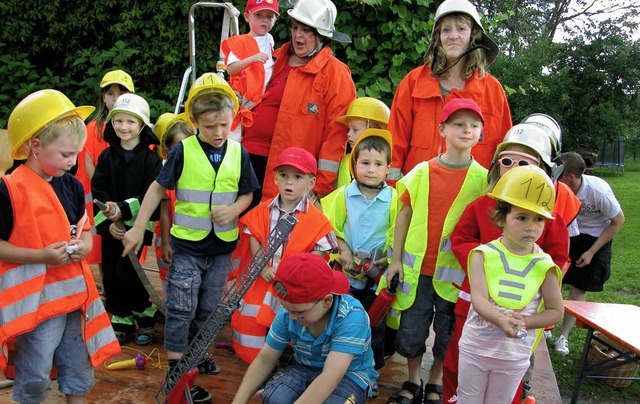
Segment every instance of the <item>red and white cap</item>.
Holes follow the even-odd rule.
[[[288,147],[281,152],[278,158],[275,168],[283,166],[291,166],[296,168],[306,174],[310,174],[317,175],[317,162],[315,158],[311,153],[304,149],[299,147]]]
[[[484,124],[484,119],[481,108],[479,106],[473,99],[463,98],[455,98],[448,101],[443,108],[441,112],[440,122],[441,124],[447,121],[452,114],[458,111],[463,110],[469,110],[475,112],[479,116]]]
[[[270,10],[274,12],[279,16],[280,15],[278,1],[276,0],[247,0],[245,11],[250,13],[254,13],[261,10]]]

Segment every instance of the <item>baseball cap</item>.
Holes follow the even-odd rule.
[[[270,10],[274,12],[279,16],[280,15],[278,1],[276,0],[247,0],[245,11],[250,13],[254,13],[261,10]]]
[[[476,113],[484,124],[484,118],[481,110],[478,104],[474,100],[465,98],[455,98],[448,101],[443,108],[441,112],[440,123],[446,122],[452,114],[458,111],[463,110],[470,110]]]
[[[305,149],[298,147],[288,147],[282,151],[278,158],[275,168],[286,165],[294,167],[305,173],[310,174],[317,175],[317,162],[314,156]]]
[[[112,84],[117,84],[121,85],[125,88],[132,93],[135,93],[135,88],[131,76],[127,73],[122,70],[114,70],[106,73],[103,77],[100,83],[100,87],[104,88]]]
[[[329,293],[338,294],[344,294],[348,292],[350,285],[347,276],[342,272],[331,269],[325,260],[321,257],[315,254],[309,253],[300,253],[288,257],[282,260],[278,266],[273,283],[278,282],[284,287],[284,293],[278,287],[276,294],[279,298],[294,304],[315,302]]]

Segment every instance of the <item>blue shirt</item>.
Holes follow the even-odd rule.
[[[284,308],[280,309],[272,324],[265,342],[275,350],[284,350],[291,341],[296,361],[317,371],[322,371],[330,350],[354,355],[347,371],[346,375],[366,391],[370,392],[379,374],[374,368],[373,352],[371,346],[371,332],[368,316],[361,303],[350,295],[334,295],[334,302],[326,329],[318,338],[314,338],[308,330],[300,322],[289,319],[289,314]]]
[[[377,248],[383,248],[387,240],[387,232],[391,226],[390,219],[390,205],[392,196],[392,192],[391,188],[385,185],[375,197],[373,200],[368,200],[360,191],[355,180],[350,183],[344,189],[347,219],[344,225],[344,231],[345,241],[355,255],[360,248],[370,252]]]

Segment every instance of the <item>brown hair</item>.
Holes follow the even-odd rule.
[[[489,215],[489,219],[493,222],[496,228],[501,229],[506,220],[507,215],[511,210],[512,205],[509,203],[504,201],[498,200],[495,208],[491,211]]]
[[[120,90],[122,94],[129,93],[131,92],[128,89],[122,85],[117,83],[113,83],[101,88],[98,102],[98,106],[96,110],[96,114],[95,118],[98,137],[99,139],[103,139],[103,127],[106,122],[107,117],[110,111],[109,111],[104,100],[104,94],[108,91],[110,87],[114,84],[118,85]]]
[[[450,76],[450,71],[443,47],[441,41],[440,32],[443,21],[451,18],[457,21],[463,21],[472,28],[469,49],[482,45],[482,38],[483,32],[481,27],[477,25],[473,19],[468,15],[463,13],[452,13],[441,18],[437,23],[433,30],[431,38],[431,45],[425,57],[425,61],[431,65],[431,76],[439,78],[446,78]],[[487,61],[485,51],[481,48],[464,55],[466,56],[466,63],[463,72],[463,79],[469,79],[477,69],[481,78],[484,77]]]
[[[191,104],[191,116],[197,121],[202,114],[209,112],[219,112],[228,109],[233,113],[235,110],[233,100],[228,95],[217,92],[207,92],[196,97]]]

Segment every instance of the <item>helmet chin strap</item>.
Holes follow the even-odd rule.
[[[302,57],[296,55],[298,58],[302,59],[306,59],[310,60],[312,58],[321,50],[324,45],[324,44],[321,40],[316,47],[311,53],[306,56]],[[293,51],[293,37],[291,40],[292,47],[292,51],[295,55],[295,51]]]
[[[357,180],[358,185],[366,188],[373,189],[380,189],[384,188],[385,183],[386,182],[382,181],[378,184],[374,186],[365,184]]]
[[[438,72],[433,72],[434,67],[435,63],[435,51],[437,50],[437,46],[434,50],[434,56],[432,60],[431,67],[432,71],[434,75],[438,76],[444,73],[453,67],[465,56],[471,52],[472,52],[479,49],[490,50],[489,48],[483,45],[477,45],[473,47],[464,52],[463,54],[459,56],[453,64],[449,65],[440,71]]]

